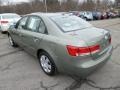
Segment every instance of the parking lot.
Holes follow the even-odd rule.
[[[14,48],[9,45],[8,39],[6,34],[0,34],[0,90],[120,90],[120,18],[116,18],[116,19],[103,20],[97,21],[91,21],[90,23],[97,27],[103,28],[108,30],[111,32],[112,38],[113,50],[113,54],[110,61],[103,67],[92,74],[85,79],[81,79],[77,77],[72,77],[67,75],[59,74],[55,76],[51,77],[46,75],[41,69],[37,59],[31,56],[23,50],[19,48]]]

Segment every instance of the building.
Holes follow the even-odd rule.
[[[116,0],[116,7],[119,8],[120,8],[120,0]]]

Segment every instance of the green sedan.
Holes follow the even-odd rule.
[[[94,27],[90,24],[84,20],[76,16],[68,14],[60,13],[33,13],[25,16],[20,19],[14,27],[10,28],[9,32],[8,30],[8,35],[10,43],[13,46],[19,46],[32,55],[38,58],[41,67],[44,72],[48,75],[55,75],[57,71],[58,72],[65,73],[71,75],[76,75],[81,77],[85,77],[87,76],[98,68],[101,67],[109,60],[112,53],[111,36],[109,31],[102,29],[101,29]]]

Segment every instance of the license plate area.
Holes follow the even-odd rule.
[[[101,39],[103,40],[99,41],[100,47],[100,51],[96,53],[91,55],[93,60],[96,60],[102,56],[105,55],[106,51],[107,53],[107,48],[109,45],[109,40],[107,39],[108,40],[105,39]]]

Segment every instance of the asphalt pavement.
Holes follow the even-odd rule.
[[[110,61],[103,67],[92,74],[85,79],[81,79],[77,77],[70,76],[62,74],[59,73],[58,75],[50,77],[45,74],[44,73],[40,67],[40,66],[37,59],[30,55],[20,48],[15,48],[11,47],[8,41],[7,35],[5,34],[0,34],[0,90],[120,90],[120,18],[116,18],[118,19],[114,19],[95,21],[91,21],[90,23],[97,27],[106,29],[110,31],[112,36],[112,44],[114,48],[113,50],[113,54]]]

